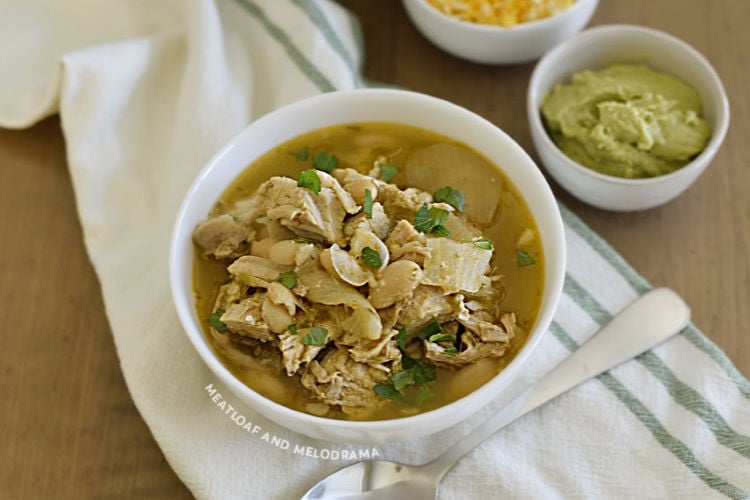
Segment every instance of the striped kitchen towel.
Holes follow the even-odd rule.
[[[203,164],[224,143],[254,119],[279,106],[312,94],[367,85],[359,73],[364,55],[357,21],[335,3],[323,0],[72,0],[0,0],[0,126],[26,127],[54,112],[60,113],[85,243],[98,276],[125,378],[135,402],[170,464],[197,498],[296,498],[318,479],[351,461],[370,456],[422,463],[441,452],[577,346],[649,286],[613,249],[563,206],[569,260],[564,292],[554,323],[509,393],[464,423],[433,437],[369,448],[321,442],[287,431],[245,407],[217,382],[192,349],[181,329],[170,300],[167,267],[169,234],[181,197]],[[440,498],[747,498],[750,488],[750,385],[716,346],[691,324],[684,332],[659,347],[571,391],[500,432],[465,457],[444,479]]]

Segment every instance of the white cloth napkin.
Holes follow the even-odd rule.
[[[363,56],[357,21],[333,2],[321,0],[0,0],[0,126],[21,128],[59,111],[86,245],[101,282],[104,300],[125,378],[135,403],[171,465],[197,498],[296,498],[322,476],[352,461],[351,454],[368,454],[410,462],[423,462],[443,451],[505,402],[497,400],[463,424],[433,437],[372,448],[319,442],[283,429],[241,404],[207,370],[184,336],[170,301],[167,270],[168,243],[173,220],[185,189],[211,154],[250,121],[279,106],[316,93],[362,85],[358,72]],[[440,498],[747,498],[750,489],[750,386],[716,346],[691,325],[682,334],[652,351],[568,393],[496,435],[465,457],[444,479]],[[553,325],[509,396],[570,352],[649,285],[574,215],[563,207],[570,260],[564,295]],[[217,390],[212,400],[206,387]]]

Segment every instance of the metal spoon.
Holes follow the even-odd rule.
[[[362,461],[348,466],[328,476],[314,486],[303,496],[301,500],[326,499],[369,499],[408,500],[435,499],[442,476],[465,454],[504,426],[581,383],[602,373],[650,349],[683,329],[689,321],[690,309],[676,293],[666,288],[659,288],[642,295],[623,310],[611,321],[573,353],[548,372],[543,378],[523,392],[500,411],[479,426],[440,456],[423,465],[406,465],[383,460]]]

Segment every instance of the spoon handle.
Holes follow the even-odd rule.
[[[648,292],[630,304],[572,354],[557,365],[536,383],[527,389],[502,409],[441,455],[424,466],[440,478],[465,454],[493,434],[511,422],[579,384],[604,372],[650,349],[683,329],[689,321],[690,309],[680,296],[668,288],[658,288]]]

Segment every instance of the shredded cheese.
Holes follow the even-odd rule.
[[[547,18],[566,9],[576,0],[427,0],[434,6],[443,13],[463,21],[509,27],[517,24]]]

